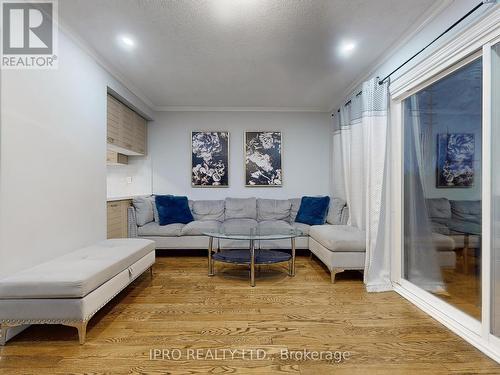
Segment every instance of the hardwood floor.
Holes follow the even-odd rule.
[[[297,277],[289,278],[285,270],[277,266],[260,269],[256,288],[249,287],[247,269],[226,267],[214,277],[208,278],[205,257],[158,257],[153,280],[147,272],[137,280],[95,316],[89,323],[86,345],[78,345],[76,330],[61,326],[32,326],[0,348],[0,374],[102,374],[205,374],[209,373],[260,374],[288,373],[309,374],[475,374],[500,374],[500,366],[393,292],[367,294],[363,287],[360,274],[356,272],[339,275],[337,284],[331,285],[329,275],[318,261],[302,256],[297,259]],[[338,363],[334,360],[298,360],[280,357],[281,350],[299,351],[350,352],[349,358]],[[153,349],[180,349],[181,359],[149,360]],[[186,356],[201,348],[201,357],[216,355],[220,358],[195,360]],[[240,350],[234,359],[221,360],[223,349]],[[249,352],[253,349],[254,356],[266,354],[266,358],[249,360]],[[171,356],[178,352],[168,351]]]

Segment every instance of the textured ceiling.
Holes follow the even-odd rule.
[[[156,106],[251,107],[293,107],[298,109],[329,110],[353,81],[366,71],[416,20],[434,4],[435,0],[184,0],[65,0],[59,2],[59,11],[62,22],[92,48],[106,64],[122,76]],[[353,40],[359,45],[350,58],[338,56],[338,45],[345,40]],[[119,34],[128,34],[138,42],[136,48],[129,52],[116,42]]]

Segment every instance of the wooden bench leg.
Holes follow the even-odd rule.
[[[335,283],[335,278],[337,273],[345,272],[344,271],[344,269],[340,268],[334,268],[330,271],[331,273],[331,282],[332,284]]]
[[[69,324],[65,324],[65,325],[73,327],[77,329],[78,330],[79,342],[82,346],[85,342],[86,338],[86,330],[88,322],[89,321],[83,321],[81,322],[77,322]]]

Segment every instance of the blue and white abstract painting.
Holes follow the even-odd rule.
[[[226,131],[216,131],[212,132],[200,131],[193,131],[191,137],[192,147],[191,170],[191,179],[193,187],[228,187],[228,168],[229,146],[229,133]]]
[[[464,133],[455,133],[451,134],[438,134],[438,141],[437,170],[437,188],[469,188],[473,186],[474,178],[474,166],[473,166],[475,150],[475,143],[474,134]]]
[[[251,187],[261,186],[282,187],[282,134],[278,131],[250,131],[245,133],[245,148],[246,186]]]

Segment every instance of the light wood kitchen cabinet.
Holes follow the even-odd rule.
[[[128,212],[128,208],[131,204],[131,200],[121,200],[117,201],[107,201],[107,238],[128,238],[128,222],[127,218]]]
[[[107,165],[124,165],[128,164],[128,156],[111,150],[107,150],[107,157],[106,159]]]
[[[134,156],[135,155],[146,155],[147,146],[147,130],[146,132],[147,121],[137,113],[119,101],[115,98],[108,94],[107,99],[107,137],[108,149],[122,154]]]

